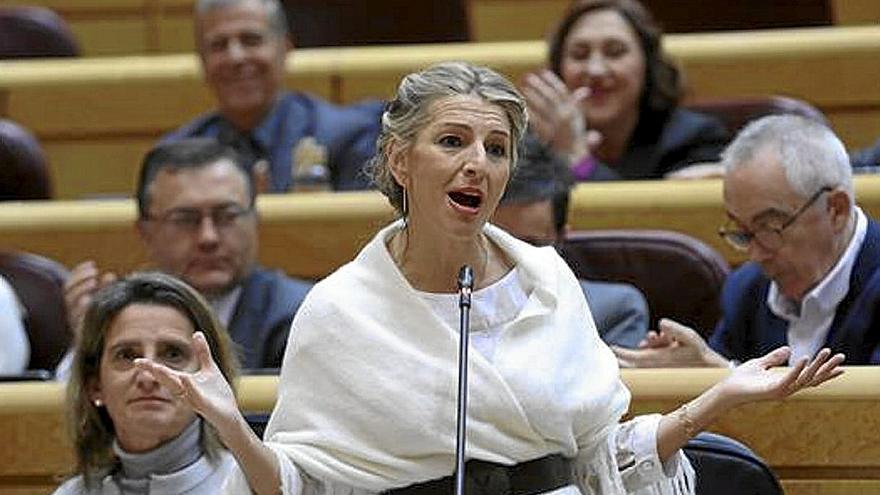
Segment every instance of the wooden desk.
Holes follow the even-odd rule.
[[[351,259],[378,229],[393,218],[392,210],[383,196],[376,192],[267,195],[260,197],[257,204],[260,215],[260,261],[267,266],[281,269],[294,276],[317,279],[324,276]],[[133,226],[136,216],[135,204],[131,200],[0,203],[0,248],[27,251],[47,256],[69,266],[93,258],[102,268],[122,273],[145,267],[147,259]],[[573,191],[570,215],[570,225],[574,230],[591,229],[642,228],[675,230],[699,238],[722,253],[731,265],[737,265],[745,259],[743,254],[732,250],[717,236],[717,228],[725,219],[719,180],[701,181],[641,181],[581,184]],[[867,214],[880,219],[880,176],[858,176],[855,181],[858,201]]]
[[[57,197],[64,199],[130,194],[143,154],[159,136],[212,107],[212,97],[203,85],[197,61],[193,54],[29,62],[0,62],[0,115],[16,120],[35,133],[49,155]],[[714,98],[785,93],[812,102],[825,112],[842,138],[851,148],[870,144],[880,135],[880,46],[880,26],[669,35],[663,40],[667,50],[682,63],[691,89],[689,98]],[[462,60],[493,66],[517,81],[527,72],[543,65],[546,48],[542,41],[374,47],[299,50],[288,59],[286,85],[344,104],[368,97],[389,97],[403,75],[432,63],[448,60]]]
[[[4,0],[3,5],[43,6],[52,9],[63,18],[75,36],[83,55],[88,57],[101,56],[188,52],[194,48],[194,40],[192,16],[194,0]]]
[[[193,0],[5,0],[4,5],[36,5],[51,8],[63,17],[77,38],[85,56],[129,55],[191,52],[194,47],[193,24]],[[571,0],[469,0],[467,4],[471,28],[471,39],[476,42],[544,39],[555,26]],[[877,23],[880,19],[880,6],[875,0],[829,0],[833,21],[837,25],[853,25]],[[669,22],[663,23],[662,11],[658,11],[660,23],[668,28]],[[784,4],[785,0],[776,0],[776,4]]]
[[[818,389],[803,392],[783,402],[754,404],[730,411],[710,429],[743,441],[766,460],[781,479],[788,495],[828,494],[833,495],[876,494],[880,489],[880,444],[876,441],[880,426],[880,367],[849,367],[843,377]],[[0,384],[0,460],[0,492],[17,494],[46,493],[55,485],[55,481],[71,470],[72,457],[63,417],[63,390],[59,384],[51,383]],[[624,370],[621,375],[633,394],[631,413],[667,412],[700,393],[725,376],[726,370],[706,369],[671,369],[667,370]],[[240,402],[243,409],[249,411],[272,411],[276,398],[277,378],[268,376],[242,378],[240,386]]]

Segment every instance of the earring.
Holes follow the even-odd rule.
[[[94,403],[94,406],[99,408],[103,406],[103,403],[101,399],[95,399],[93,403]]]
[[[409,212],[409,201],[407,201],[406,192],[406,188],[403,188],[403,199],[402,201],[403,205],[402,211],[403,209],[403,215],[405,219],[407,217],[406,216]]]

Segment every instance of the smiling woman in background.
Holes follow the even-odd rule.
[[[196,339],[206,343],[218,364],[221,378],[229,383],[237,376],[237,367],[227,334],[216,321],[203,298],[181,281],[161,273],[141,273],[111,284],[96,295],[85,314],[67,392],[70,426],[74,441],[78,474],[59,488],[55,494],[164,494],[213,495],[218,491],[235,460],[219,442],[214,428],[201,420],[187,403],[159,383],[153,375],[134,366],[135,358],[147,358],[176,370],[198,370],[199,361],[193,346],[195,332],[200,332]]]
[[[542,142],[569,161],[577,180],[649,179],[661,177],[694,164],[718,161],[720,153],[730,136],[719,120],[678,107],[683,92],[680,73],[662,51],[660,30],[650,13],[637,0],[583,0],[572,3],[549,42],[549,69],[526,76],[522,90],[528,102],[532,130]]]

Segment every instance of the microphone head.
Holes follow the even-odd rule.
[[[458,286],[459,290],[466,289],[472,290],[474,282],[474,277],[472,268],[468,265],[463,265],[460,269],[458,276]]]

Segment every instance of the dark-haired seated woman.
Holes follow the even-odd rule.
[[[576,178],[583,180],[657,179],[693,165],[718,161],[720,153],[730,137],[722,123],[713,117],[680,108],[679,104],[683,92],[680,73],[662,51],[660,30],[649,11],[636,0],[580,0],[573,3],[560,22],[549,43],[549,69],[526,76],[522,89],[529,105],[531,130],[547,145],[568,161]]]
[[[235,461],[219,441],[215,429],[199,417],[186,401],[161,384],[152,373],[134,366],[135,359],[145,358],[179,371],[197,371],[199,367],[196,342],[203,343],[216,361],[220,378],[230,384],[237,375],[237,366],[228,335],[216,321],[204,299],[186,284],[170,276],[157,273],[139,273],[111,284],[96,295],[86,312],[74,356],[73,371],[67,385],[70,430],[73,436],[78,473],[56,490],[55,494],[163,494],[212,495],[218,492]]]

